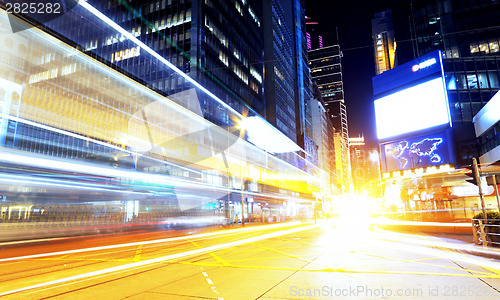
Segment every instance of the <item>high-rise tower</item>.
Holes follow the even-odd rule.
[[[393,68],[397,65],[396,50],[396,44],[394,35],[394,31],[392,19],[392,14],[390,10],[387,10],[382,12],[376,13],[372,21],[372,35],[374,46],[375,63],[376,75],[378,75],[385,71]]]
[[[341,61],[342,53],[339,45],[333,45],[318,49],[313,49],[309,51],[309,64],[311,71],[312,80],[317,84],[322,96],[327,112],[333,121],[333,125],[340,138],[340,151],[336,151],[337,159],[336,157],[337,164],[342,163],[337,168],[336,172],[339,179],[337,182],[341,185],[344,191],[348,190],[351,184],[348,141],[348,128],[346,107],[344,99]]]
[[[264,61],[265,79],[266,119],[273,125],[294,141],[297,141],[295,95],[296,97],[295,80],[296,68],[294,67],[295,53],[294,41],[296,40],[293,35],[294,31],[293,20],[290,15],[285,15],[284,4],[290,4],[291,0],[273,0],[271,1],[264,1],[264,18],[263,22],[264,32]]]

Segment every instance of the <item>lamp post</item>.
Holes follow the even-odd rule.
[[[241,200],[241,218],[242,226],[244,226],[244,210],[245,212],[244,205],[244,198],[243,194],[244,186],[242,170],[242,166],[240,164],[240,182]]]
[[[243,168],[241,164],[240,165],[240,188],[241,200],[240,198],[241,204],[241,222],[242,226],[245,226],[244,219],[244,210],[245,212],[244,205],[244,197],[243,192],[244,188],[243,173],[242,174]],[[239,137],[241,138],[244,136],[245,124],[245,118],[241,118],[238,123],[238,127],[240,131]]]

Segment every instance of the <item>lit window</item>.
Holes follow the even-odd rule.
[[[487,43],[483,43],[479,45],[479,48],[480,52],[489,53],[489,48]]]
[[[378,45],[377,50],[382,51],[383,49],[383,47],[382,46],[379,46]]]
[[[497,41],[490,41],[489,45],[490,51],[490,52],[494,53],[499,51],[499,45]]]
[[[219,51],[219,58],[227,67],[228,65],[228,59],[226,55],[221,51]]]
[[[257,23],[258,27],[260,27],[260,22],[257,16],[251,8],[252,7],[248,7],[248,9],[249,13],[256,23]]]
[[[250,85],[250,86],[252,89],[253,90],[258,94],[259,94],[259,90],[257,85],[253,82],[251,80]]]
[[[119,61],[127,59],[134,57],[136,57],[140,55],[140,47],[138,46],[136,47],[116,52],[112,55],[112,62]]]
[[[475,53],[479,52],[479,49],[477,45],[470,45],[470,51],[471,53]]]
[[[241,16],[243,16],[243,11],[239,2],[237,0],[235,3],[236,10],[240,13]]]
[[[262,76],[252,67],[250,67],[250,74],[258,81],[260,82],[258,83],[262,83]]]
[[[467,76],[467,80],[469,88],[472,89],[476,89],[478,88],[478,84],[476,75],[474,74],[468,74]]]
[[[274,68],[275,75],[282,81],[284,81],[284,78],[280,71],[278,70],[276,66]]]

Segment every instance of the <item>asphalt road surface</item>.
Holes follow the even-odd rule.
[[[430,236],[386,231],[375,228],[357,227],[342,223],[323,222],[319,223],[289,223],[226,229],[220,228],[205,229],[194,232],[133,232],[126,234],[48,240],[20,243],[0,243],[0,298],[5,299],[259,299],[500,299],[500,262],[441,247],[439,245],[463,245],[463,241]]]

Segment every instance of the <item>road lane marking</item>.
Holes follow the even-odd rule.
[[[223,265],[228,265],[228,262],[224,260],[218,256],[214,253],[209,253],[212,257]],[[190,241],[195,247],[200,248],[202,247],[200,246],[195,242],[190,240]]]
[[[274,267],[259,266],[243,265],[230,265],[225,267],[233,268],[265,270],[282,271],[303,272],[322,273],[320,272],[329,273],[361,274],[377,274],[400,275],[415,275],[434,276],[457,277],[479,278],[494,279],[500,279],[500,275],[493,274],[493,273],[482,275],[476,275],[468,273],[442,273],[430,272],[408,271],[373,270],[358,270],[336,269],[332,269],[328,268],[324,269],[302,269],[296,268]],[[182,262],[168,262],[166,263],[211,267],[222,267],[218,264],[202,263]]]
[[[139,245],[137,250],[136,250],[133,260],[135,262],[140,261],[142,255],[142,251],[143,245],[141,245],[143,244]]]
[[[317,265],[325,267],[329,267],[326,265],[322,264],[294,255],[288,253],[275,249],[269,247],[261,246],[263,245],[253,244],[256,246],[265,249],[269,251],[272,251],[289,257],[292,258],[303,261],[308,263]]]
[[[220,263],[221,263],[221,265],[225,266],[229,265],[229,263],[221,258],[215,254],[213,253],[209,253],[210,257],[211,256]]]
[[[263,240],[314,229],[319,227],[319,225],[308,225],[269,233],[241,240],[206,247],[156,258],[146,260],[113,267],[63,278],[47,282],[33,285],[0,293],[0,297],[29,290],[78,280],[91,277],[99,276],[104,274],[108,274],[140,267],[147,265],[158,263],[164,263],[173,260],[201,254],[208,253],[222,249],[234,247],[252,243]],[[183,238],[187,239],[192,238],[192,236]]]
[[[127,247],[131,247],[135,246],[169,242],[181,240],[192,239],[216,236],[230,235],[236,233],[248,231],[268,230],[269,229],[291,226],[304,225],[300,222],[292,222],[290,223],[283,223],[270,225],[266,225],[255,227],[250,227],[233,229],[200,234],[177,237],[148,241],[144,241],[138,242],[121,244],[79,249],[62,251],[38,254],[15,257],[0,259],[0,263],[8,261],[45,257],[50,256],[61,255],[94,251]]]
[[[202,273],[206,280],[209,285],[211,285],[211,289],[214,293],[219,294],[218,290],[217,292],[215,285],[214,287],[214,284],[210,277],[209,279],[207,272],[206,274],[206,272],[202,272]]]

